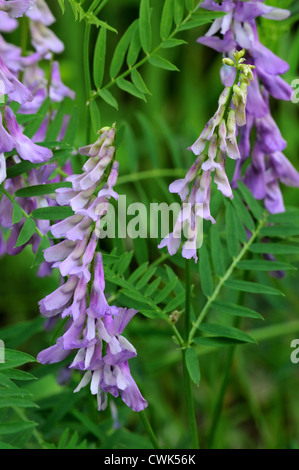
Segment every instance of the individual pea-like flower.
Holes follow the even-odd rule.
[[[158,247],[162,248],[166,246],[170,255],[174,255],[180,247],[183,233],[186,239],[182,248],[182,256],[187,259],[193,258],[197,262],[197,250],[201,244],[201,219],[208,220],[215,223],[210,211],[211,183],[212,175],[217,188],[224,196],[233,199],[233,193],[225,169],[226,157],[236,160],[240,159],[240,153],[237,142],[237,127],[246,125],[246,116],[245,111],[247,96],[247,87],[253,79],[252,66],[244,63],[244,50],[234,53],[235,62],[231,59],[223,59],[226,64],[236,69],[236,76],[234,84],[230,87],[226,86],[219,98],[217,111],[208,122],[199,137],[189,149],[198,157],[187,172],[185,178],[177,180],[170,184],[169,191],[180,196],[182,205],[175,223],[173,232],[164,238]],[[207,153],[204,152],[208,145]],[[190,192],[190,183],[192,187]]]
[[[4,63],[0,56],[0,95],[7,95],[11,100],[16,101],[22,104],[28,101],[32,100],[32,96],[29,90],[25,88],[23,84],[10,72]]]
[[[0,0],[0,11],[2,11],[8,13],[11,17],[16,18],[23,16],[25,12],[29,9],[30,5],[30,0]]]
[[[125,404],[135,411],[142,411],[147,405],[130,373],[128,361],[137,355],[136,350],[122,334],[125,327],[138,311],[109,305],[105,295],[105,281],[102,254],[96,250],[101,229],[101,217],[107,212],[109,199],[119,197],[113,188],[117,181],[118,164],[115,160],[115,128],[106,127],[99,131],[99,138],[94,144],[81,148],[80,153],[89,157],[85,164],[81,175],[72,175],[66,179],[72,183],[72,188],[61,188],[56,191],[58,204],[69,205],[75,214],[53,225],[51,229],[53,236],[62,241],[46,249],[44,253],[46,261],[59,269],[63,281],[59,287],[40,301],[40,311],[47,319],[66,318],[65,331],[53,346],[39,353],[38,360],[42,363],[52,363],[61,361],[73,352],[78,351],[69,367],[85,372],[81,381],[74,391],[77,392],[89,383],[91,393],[97,396],[99,411],[107,407],[107,394],[109,393],[116,397],[120,395]]]

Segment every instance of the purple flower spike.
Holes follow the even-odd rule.
[[[79,150],[90,157],[85,164],[81,175],[72,175],[68,179],[72,184],[72,188],[61,188],[56,191],[58,203],[71,206],[75,214],[51,226],[51,231],[55,238],[64,238],[61,242],[46,249],[44,253],[46,261],[53,264],[67,280],[60,287],[39,302],[41,314],[50,319],[59,315],[63,318],[68,318],[64,333],[57,341],[56,345],[41,352],[38,356],[38,360],[43,363],[51,363],[58,362],[77,349],[78,351],[70,367],[86,372],[74,392],[79,392],[81,388],[90,384],[91,393],[97,395],[99,411],[107,407],[107,394],[109,393],[116,397],[120,395],[125,403],[135,411],[143,410],[147,405],[130,373],[128,360],[137,355],[135,348],[122,334],[125,327],[138,311],[109,305],[105,295],[105,280],[102,254],[96,250],[101,229],[101,217],[106,213],[109,197],[118,197],[113,188],[117,181],[119,164],[114,159],[115,148],[114,144],[115,128],[103,128],[96,143]],[[98,195],[94,194],[101,184]],[[106,169],[108,176],[103,176]]]

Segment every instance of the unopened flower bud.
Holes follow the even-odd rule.
[[[232,59],[228,58],[223,58],[222,61],[225,65],[232,66],[234,66],[235,68],[236,65],[234,61]]]
[[[178,321],[180,316],[180,312],[177,310],[176,310],[172,312],[170,316],[170,320],[172,324],[174,324]]]
[[[237,62],[238,61],[243,57],[244,57],[245,53],[246,53],[245,49],[241,49],[243,50],[237,51],[234,53],[234,56]]]

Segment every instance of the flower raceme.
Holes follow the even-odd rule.
[[[255,78],[253,85],[249,88],[246,111],[247,117],[247,124],[240,131],[239,146],[241,157],[237,162],[232,184],[235,188],[240,178],[249,187],[255,198],[264,200],[265,207],[272,213],[283,212],[285,209],[279,183],[290,186],[299,187],[299,174],[282,152],[286,147],[287,143],[283,138],[277,125],[271,115],[269,103],[269,96],[281,100],[290,100],[294,89],[279,76],[289,70],[289,65],[262,44],[259,39],[256,21],[259,17],[275,20],[285,20],[291,13],[287,10],[266,5],[261,1],[248,1],[224,0],[220,3],[212,0],[204,0],[199,7],[214,11],[221,11],[227,14],[215,20],[205,36],[199,38],[198,42],[230,57],[236,48],[245,48],[247,52],[246,56],[248,63],[255,66],[254,74]],[[224,64],[221,70],[222,83],[227,86],[233,84],[235,73],[233,69]],[[250,137],[254,126],[256,131],[256,138],[252,149]],[[251,155],[251,161],[243,175],[243,165]]]
[[[120,395],[125,404],[135,411],[142,411],[147,405],[130,373],[128,360],[137,356],[136,350],[122,334],[125,327],[138,311],[109,305],[104,294],[105,282],[102,255],[96,249],[101,229],[101,218],[107,211],[108,201],[111,197],[117,199],[119,195],[113,190],[118,174],[118,163],[115,159],[115,149],[114,145],[115,129],[107,127],[99,130],[99,139],[93,144],[79,149],[80,153],[89,157],[85,164],[81,175],[72,175],[68,179],[72,184],[72,188],[61,188],[57,190],[57,201],[63,205],[70,205],[74,212],[72,216],[52,226],[51,230],[54,237],[63,239],[61,242],[46,249],[44,259],[58,269],[64,280],[58,289],[40,301],[40,313],[49,319],[68,318],[64,334],[57,340],[56,344],[40,353],[37,359],[42,363],[57,363],[75,351],[78,351],[69,367],[85,372],[75,392],[90,383],[91,394],[97,395],[99,411],[107,407],[107,394],[109,393],[116,397]]]
[[[213,179],[217,187],[225,197],[233,198],[232,190],[225,169],[226,156],[234,160],[240,159],[240,154],[237,142],[237,127],[246,125],[246,115],[247,87],[253,79],[253,72],[254,66],[246,64],[244,59],[245,49],[234,53],[234,59],[224,59],[224,63],[236,70],[236,75],[233,85],[225,87],[219,98],[217,111],[209,121],[196,141],[189,149],[198,157],[186,174],[185,178],[174,181],[169,187],[169,191],[180,196],[182,204],[178,217],[175,223],[173,232],[165,237],[160,244],[159,248],[167,246],[170,255],[175,254],[181,245],[182,231],[187,239],[182,248],[182,256],[188,259],[193,258],[197,263],[197,249],[201,244],[200,222],[201,218],[216,223],[210,212],[211,176],[215,175]],[[207,154],[204,152],[208,145]],[[192,188],[189,187],[192,182]]]

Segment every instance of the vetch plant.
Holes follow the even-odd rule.
[[[0,391],[0,448],[100,448],[104,449],[143,448],[209,448],[298,447],[296,379],[290,361],[289,342],[283,339],[299,330],[296,268],[299,252],[298,196],[299,176],[295,152],[298,136],[291,97],[298,64],[296,24],[298,11],[291,0],[266,4],[262,1],[137,0],[132,2],[60,0],[54,4],[44,0],[22,1],[0,1],[0,266],[1,270]]]

